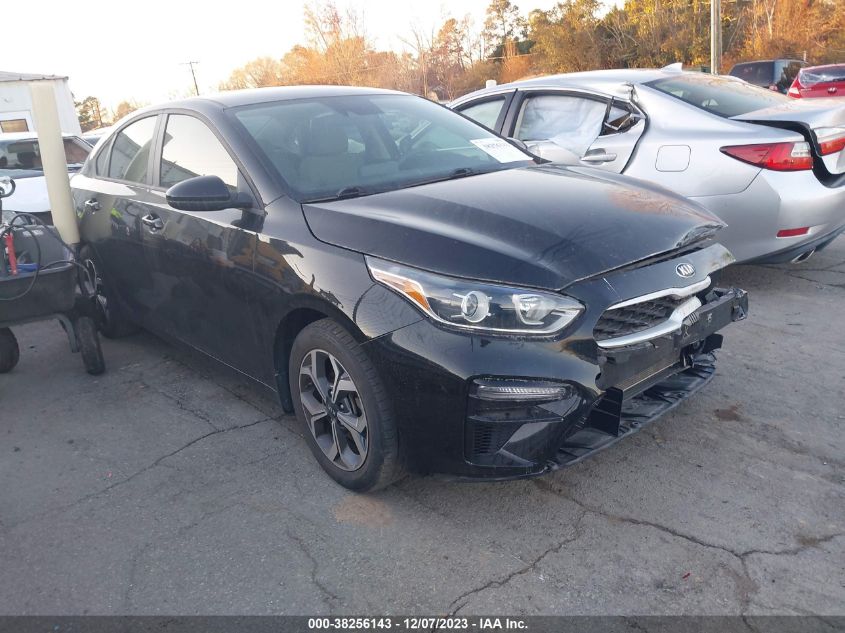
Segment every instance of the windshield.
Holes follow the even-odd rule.
[[[39,145],[36,138],[28,139],[0,140],[0,176],[7,176],[17,179],[43,175],[43,170]],[[73,170],[81,168],[91,150],[90,146],[83,142],[72,138],[64,138],[65,158],[69,168]]]
[[[399,189],[418,184],[527,165],[533,158],[513,145],[452,111],[424,99],[408,95],[355,95],[282,101],[243,107],[235,109],[235,117],[300,202],[349,197]]]
[[[734,79],[703,74],[687,74],[656,80],[645,84],[661,92],[679,99],[701,109],[723,117],[733,117],[769,107],[790,103],[790,98],[777,92],[756,86]]]

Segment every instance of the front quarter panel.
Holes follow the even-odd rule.
[[[363,255],[317,241],[310,233],[303,219],[300,204],[284,196],[267,207],[267,214],[259,234],[255,256],[255,274],[260,283],[256,317],[263,359],[261,381],[270,384],[274,382],[275,367],[274,348],[277,331],[286,318],[297,310],[311,310],[322,313],[340,322],[360,341],[377,337],[422,319],[422,315],[394,293],[376,284],[370,277]]]

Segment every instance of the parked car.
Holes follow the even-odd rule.
[[[740,262],[773,262],[802,261],[831,242],[845,227],[845,105],[799,104],[787,97],[732,78],[670,69],[656,70],[612,70],[567,74],[526,80],[475,92],[452,102],[452,108],[498,132],[528,143],[534,153],[553,161],[592,166],[658,183],[703,205],[729,225],[718,237]]]
[[[286,87],[195,98],[134,113],[102,141],[71,184],[86,245],[82,256],[96,284],[104,329],[114,334],[137,324],[208,354],[277,393],[286,411],[295,411],[311,450],[325,471],[343,486],[363,491],[392,483],[404,469],[499,479],[537,475],[579,460],[633,432],[696,391],[712,376],[720,327],[744,317],[748,300],[742,290],[714,288],[713,275],[734,260],[727,250],[710,239],[722,223],[700,207],[661,189],[597,170],[540,164],[521,149],[444,107],[421,98],[390,91],[341,87]]]
[[[739,78],[751,84],[778,92],[785,93],[792,84],[800,69],[808,65],[806,61],[791,59],[776,59],[774,60],[766,60],[746,62],[735,64],[730,70],[729,75]]]
[[[798,98],[845,97],[845,64],[832,64],[820,66],[802,68],[789,88],[788,93],[789,97]]]
[[[15,213],[28,212],[47,224],[52,223],[50,207],[37,138],[33,132],[0,134],[0,177],[6,176],[14,179],[16,186],[14,194],[4,200],[3,215],[5,219]],[[64,146],[69,172],[74,173],[81,168],[91,150],[91,146],[76,136],[64,135]]]
[[[111,126],[107,126],[87,131],[83,133],[82,136],[83,140],[92,146],[95,146],[100,139],[108,135],[111,129]]]

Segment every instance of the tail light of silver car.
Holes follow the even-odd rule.
[[[842,151],[845,147],[845,128],[841,127],[832,127],[828,128],[819,128],[815,130],[816,135],[819,147],[819,151],[822,156],[833,154]]]
[[[778,171],[794,171],[811,170],[814,165],[809,143],[805,142],[781,142],[779,143],[770,143],[727,146],[720,148],[722,152],[738,160],[767,169]]]

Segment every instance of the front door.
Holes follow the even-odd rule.
[[[259,357],[253,310],[255,292],[253,264],[257,235],[252,226],[259,218],[255,211],[232,209],[209,212],[191,212],[176,210],[166,203],[166,189],[185,179],[201,175],[218,175],[233,191],[244,190],[254,196],[229,152],[207,124],[194,116],[174,113],[163,116],[160,147],[155,156],[153,198],[148,214],[143,218],[145,255],[152,263],[153,284],[159,300],[152,316],[153,328],[182,341],[245,373],[255,375]]]

